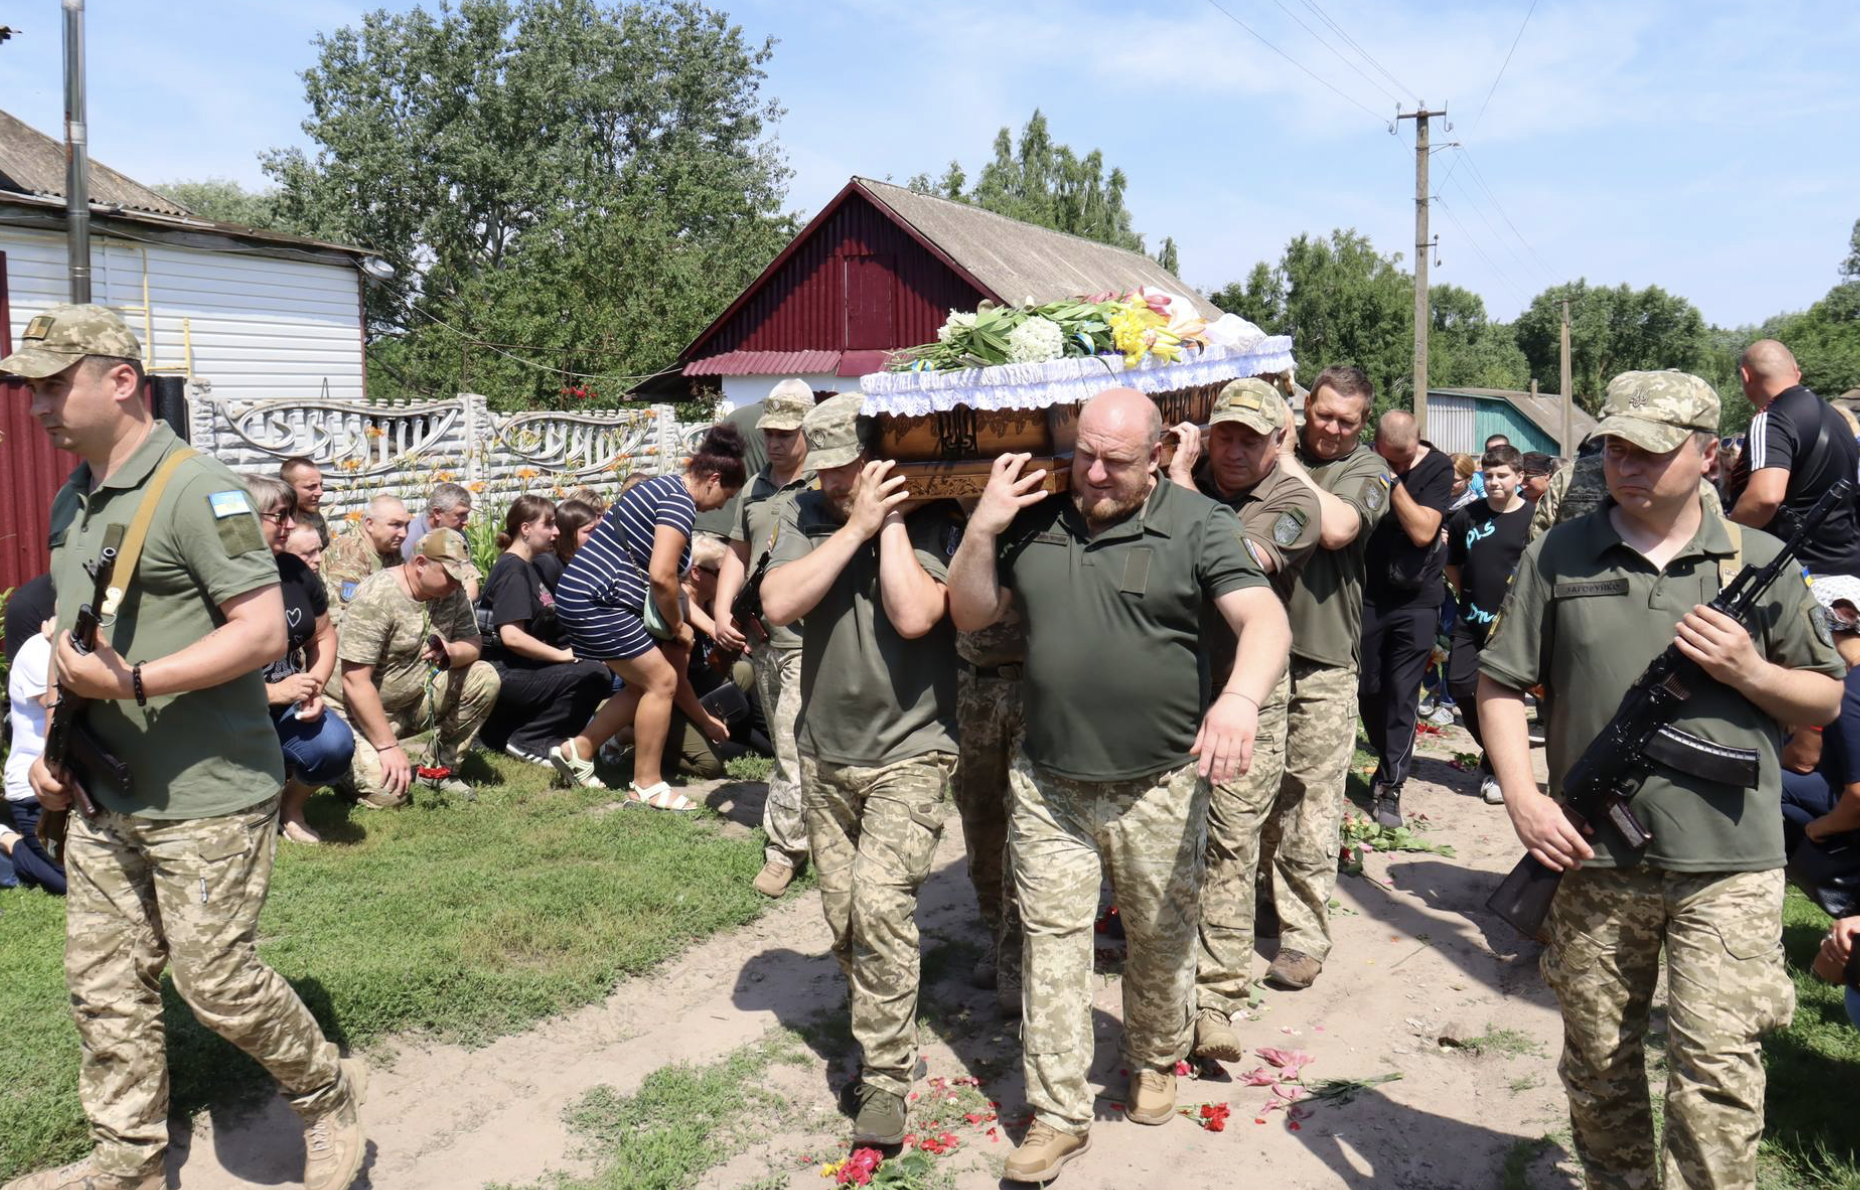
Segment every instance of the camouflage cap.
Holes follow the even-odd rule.
[[[1256,378],[1243,378],[1231,382],[1222,388],[1214,402],[1210,419],[1210,427],[1226,422],[1235,422],[1249,427],[1263,434],[1275,433],[1287,426],[1289,409],[1279,391],[1266,381]]]
[[[858,459],[863,449],[860,431],[863,418],[859,415],[864,399],[862,392],[851,392],[837,395],[813,407],[801,422],[808,446],[808,466],[817,470],[846,466]]]
[[[1721,401],[1709,384],[1696,376],[1672,370],[1624,372],[1610,381],[1595,436],[1618,436],[1648,451],[1662,454],[1678,448],[1692,432],[1717,433]]]
[[[64,304],[53,307],[29,320],[20,338],[20,349],[0,361],[0,374],[14,375],[30,380],[53,377],[89,355],[143,360],[141,345],[119,314],[105,306]]]
[[[469,544],[462,534],[450,528],[438,528],[427,533],[420,540],[415,554],[439,563],[451,577],[462,582],[479,580],[480,575],[472,560]]]
[[[777,383],[763,403],[762,413],[756,424],[757,430],[790,431],[800,429],[806,416],[814,407],[813,391],[807,383],[798,379],[788,379]]]

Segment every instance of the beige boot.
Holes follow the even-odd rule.
[[[1133,1122],[1146,1125],[1159,1125],[1167,1123],[1175,1114],[1176,1102],[1176,1078],[1174,1074],[1151,1070],[1141,1070],[1132,1074],[1125,1103],[1125,1115]]]
[[[153,1171],[137,1176],[122,1176],[103,1173],[96,1169],[90,1157],[78,1162],[58,1168],[39,1171],[7,1183],[3,1190],[162,1190],[167,1184],[164,1170],[159,1166]]]
[[[792,865],[769,859],[754,880],[754,887],[761,894],[771,898],[780,898],[794,879],[797,869]]]
[[[1239,1061],[1245,1056],[1240,1040],[1228,1017],[1217,1010],[1204,1009],[1199,1012],[1195,1030],[1195,1043],[1193,1052],[1196,1057],[1225,1062]]]
[[[304,1190],[348,1190],[360,1172],[366,1153],[366,1140],[359,1118],[359,1109],[366,1096],[366,1068],[359,1059],[349,1058],[340,1062],[345,1093],[337,1103],[305,1127],[306,1162],[303,1182]]]
[[[1056,1177],[1065,1163],[1090,1149],[1089,1135],[1074,1135],[1062,1132],[1039,1120],[1034,1120],[1022,1142],[1007,1159],[1003,1176],[1008,1180],[1019,1182],[1046,1182]]]

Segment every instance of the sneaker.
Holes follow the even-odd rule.
[[[1266,983],[1284,990],[1302,990],[1310,987],[1315,981],[1322,969],[1322,961],[1295,950],[1281,949],[1272,962],[1265,976]]]
[[[431,775],[417,771],[413,782],[414,787],[430,792],[443,795],[448,798],[465,801],[475,801],[476,795],[470,786],[453,775],[451,769],[435,769]]]
[[[1379,794],[1373,799],[1371,815],[1378,826],[1387,829],[1398,829],[1404,825],[1399,803],[1400,786],[1384,786]]]
[[[991,938],[971,971],[971,985],[978,989],[989,990],[996,988],[998,981],[998,963],[999,955],[996,942]]]
[[[1031,1125],[1023,1141],[1007,1159],[1003,1176],[1008,1180],[1026,1183],[1046,1182],[1056,1177],[1065,1163],[1088,1150],[1090,1146],[1089,1134],[1077,1135],[1062,1132],[1037,1119]]]
[[[1503,792],[1495,775],[1488,773],[1482,776],[1480,787],[1480,794],[1484,802],[1489,805],[1504,805]]]
[[[851,1142],[855,1146],[887,1146],[900,1145],[905,1135],[908,1108],[904,1097],[861,1083],[854,1094],[858,1105]]]
[[[1534,746],[1545,746],[1547,741],[1544,726],[1538,721],[1532,720],[1527,723],[1527,735],[1530,744]]]
[[[1214,1009],[1204,1009],[1199,1012],[1195,1030],[1194,1056],[1225,1062],[1240,1061],[1244,1056],[1244,1050],[1228,1016]]]
[[[597,775],[593,761],[581,759],[573,748],[572,741],[566,740],[550,750],[548,758],[557,773],[559,779],[568,786],[595,789],[604,789],[608,788]]]
[[[533,753],[513,743],[507,743],[503,750],[507,756],[522,762],[543,767],[553,767],[550,761],[546,756]]]
[[[767,861],[755,879],[754,886],[759,893],[771,898],[778,898],[782,896],[794,878],[796,871],[793,865],[771,859]]]
[[[1422,716],[1423,720],[1434,726],[1444,728],[1454,725],[1455,718],[1452,706],[1438,705]]]
[[[348,1190],[360,1172],[366,1153],[366,1140],[359,1119],[359,1109],[366,1096],[366,1069],[360,1059],[341,1059],[341,1077],[347,1092],[336,1105],[307,1125],[304,1132],[306,1151],[304,1190]]]
[[[166,1185],[165,1171],[161,1167],[139,1176],[110,1175],[96,1170],[90,1157],[78,1162],[54,1169],[42,1170],[6,1184],[4,1190],[162,1190]]]
[[[1175,1115],[1176,1101],[1176,1079],[1175,1074],[1152,1070],[1140,1070],[1131,1075],[1124,1108],[1127,1118],[1133,1122],[1152,1126],[1165,1124]]]

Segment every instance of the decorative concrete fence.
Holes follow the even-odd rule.
[[[333,520],[360,510],[377,494],[399,495],[418,513],[435,483],[453,481],[471,488],[486,519],[496,518],[518,493],[535,492],[558,499],[577,486],[594,486],[610,497],[629,473],[660,474],[680,467],[706,426],[680,425],[670,405],[602,413],[540,411],[493,413],[482,395],[466,393],[449,400],[378,402],[324,398],[251,400],[213,397],[208,383],[196,381],[189,388],[190,443],[242,473],[276,474],[282,459],[299,454],[318,463],[328,491],[323,508]]]

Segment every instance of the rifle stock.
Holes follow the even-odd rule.
[[[96,818],[100,812],[83,784],[85,773],[107,773],[124,789],[129,771],[80,723],[87,701],[60,682],[48,725],[43,758],[47,767],[67,781],[73,805],[88,819]],[[97,559],[85,565],[93,583],[92,600],[81,605],[69,637],[74,650],[86,655],[94,650],[106,604],[118,547],[116,540],[107,540]],[[61,818],[54,828],[65,826]]]
[[[1693,690],[1711,679],[1672,643],[1646,667],[1624,696],[1613,716],[1564,776],[1562,793],[1565,803],[1586,821],[1606,820],[1632,850],[1641,850],[1652,837],[1635,816],[1629,804],[1652,767],[1646,748],[1656,733],[1673,721]],[[1836,508],[1851,497],[1852,484],[1843,478],[1830,486],[1767,565],[1745,565],[1708,605],[1748,628],[1757,601],[1790,564],[1808,538]],[[1552,870],[1526,854],[1486,903],[1486,908],[1526,936],[1544,942],[1548,912],[1564,873]]]

